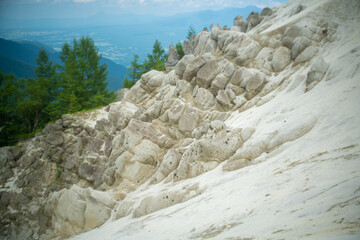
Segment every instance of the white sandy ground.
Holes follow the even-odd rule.
[[[360,24],[355,24],[345,24],[338,28],[336,41],[325,46],[320,53],[330,67],[323,80],[310,91],[305,92],[305,81],[307,68],[301,68],[289,78],[289,84],[280,90],[265,103],[242,112],[234,112],[226,122],[227,126],[234,128],[254,127],[256,131],[243,147],[249,146],[269,137],[293,134],[296,129],[311,126],[309,132],[295,140],[286,142],[279,147],[252,160],[256,164],[231,172],[222,172],[222,164],[212,171],[194,178],[175,183],[159,184],[141,188],[128,195],[127,198],[141,198],[162,195],[170,190],[180,190],[192,185],[202,194],[187,193],[197,195],[186,202],[177,204],[142,217],[134,218],[130,215],[115,221],[111,219],[101,227],[75,237],[72,239],[122,239],[157,239],[303,239],[360,239],[360,41]],[[273,76],[275,80],[282,76]],[[285,9],[278,14],[284,14]]]

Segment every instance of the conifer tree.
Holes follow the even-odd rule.
[[[151,70],[165,71],[165,63],[167,60],[168,55],[166,53],[165,55],[165,50],[162,48],[161,43],[157,40],[156,40],[153,46],[152,54],[147,54],[147,59],[144,61],[143,66],[143,73],[145,73]]]
[[[61,74],[60,74],[62,90],[59,97],[60,103],[63,113],[66,113],[70,111],[70,104],[72,113],[76,109],[83,109],[95,107],[94,103],[98,104],[100,101],[92,101],[93,97],[102,95],[105,102],[111,102],[115,97],[115,93],[111,93],[106,89],[107,83],[107,75],[108,73],[106,64],[100,65],[101,54],[100,56],[93,40],[89,36],[82,37],[78,40],[74,38],[73,44],[65,43],[62,48],[62,51],[60,57],[64,65],[60,67]],[[75,102],[77,103],[75,109],[74,106]]]
[[[130,79],[130,82],[127,78],[127,86],[131,85],[130,86],[130,87],[135,84],[136,81],[140,78],[142,74],[141,69],[142,71],[142,65],[138,62],[139,56],[140,55],[134,54],[133,57],[133,61],[130,62],[130,67],[126,70],[128,70],[127,76],[128,75]],[[124,81],[124,88],[125,86],[125,79]]]
[[[130,80],[126,77],[125,76],[124,83],[124,88],[131,88],[134,84],[135,83],[131,80]]]
[[[190,25],[188,30],[187,37],[186,37],[189,41],[191,38],[191,37],[196,35],[196,32],[193,26],[191,25]]]
[[[175,47],[180,58],[181,60],[183,58],[184,54],[183,47],[181,42],[178,42]]]

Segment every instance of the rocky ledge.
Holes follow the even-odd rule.
[[[210,26],[210,32],[202,31],[185,44],[185,56],[179,61],[175,56],[168,65],[175,68],[167,73],[155,71],[148,72],[118,101],[104,108],[88,112],[64,116],[55,123],[49,125],[32,139],[14,146],[0,149],[0,161],[1,173],[0,186],[1,236],[5,239],[59,239],[70,237],[124,217],[137,218],[190,200],[200,196],[209,189],[196,178],[216,169],[226,176],[231,171],[239,171],[256,165],[261,167],[267,161],[274,162],[275,158],[288,149],[293,149],[306,159],[315,159],[336,149],[329,139],[320,138],[325,128],[331,132],[331,127],[341,123],[326,114],[328,104],[340,104],[329,96],[315,97],[334,86],[341,90],[340,79],[348,79],[358,87],[358,82],[352,80],[359,74],[359,49],[352,40],[360,35],[358,31],[351,37],[347,30],[360,22],[356,12],[359,7],[359,1],[292,1],[273,9],[266,9],[260,14],[252,13],[246,21],[240,16],[235,18],[233,27]],[[353,156],[348,158],[354,160],[359,150],[358,144],[349,127],[343,129],[347,141],[334,133],[331,141],[349,145],[338,152],[352,151]],[[200,233],[193,232],[192,238],[200,239],[219,235],[205,235],[213,228],[209,227]],[[310,149],[305,143],[317,138],[318,150]],[[157,193],[144,191],[154,186],[163,186]],[[344,100],[344,111],[353,103],[350,97]],[[354,169],[359,169],[359,164],[351,163]],[[333,92],[334,96],[340,96],[340,90]],[[353,118],[359,118],[358,113],[353,111]],[[351,210],[356,204],[356,200],[349,205]],[[342,61],[339,52],[347,55]],[[293,168],[299,164],[293,158]],[[348,227],[360,230],[349,223]],[[357,174],[351,179],[360,179]]]

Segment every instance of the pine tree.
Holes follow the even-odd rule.
[[[17,142],[17,135],[23,131],[21,123],[21,119],[17,112],[17,106],[24,98],[23,90],[24,90],[24,79],[17,80],[13,74],[3,74],[0,70],[0,146],[12,145]]]
[[[60,58],[64,64],[60,68],[61,74],[60,74],[62,90],[59,97],[59,103],[62,109],[63,113],[72,112],[79,107],[79,110],[88,108],[97,107],[93,105],[100,102],[98,101],[91,101],[96,96],[103,95],[103,99],[109,102],[113,100],[115,95],[106,89],[108,83],[107,80],[107,76],[108,72],[105,64],[99,66],[101,57],[98,52],[93,40],[89,36],[85,37],[81,37],[79,40],[74,39],[72,45],[65,43],[62,48]],[[72,106],[76,103],[76,108]]]
[[[189,41],[191,39],[192,35],[195,36],[196,34],[196,32],[193,26],[191,25],[190,25],[188,30],[187,37],[186,37]]]
[[[134,54],[133,59],[133,61],[131,61],[130,66],[127,70],[128,71],[127,75],[128,75],[130,79],[130,82],[128,81],[127,85],[128,87],[131,82],[132,84],[130,87],[140,78],[142,74],[141,69],[142,71],[142,65],[138,62],[139,56],[140,55]],[[125,83],[124,81],[124,85],[125,87]]]
[[[184,54],[183,47],[181,42],[178,42],[175,47],[180,58],[181,60],[183,58]]]
[[[143,73],[149,72],[151,70],[165,71],[165,63],[167,60],[168,55],[166,53],[165,55],[165,50],[162,48],[161,43],[157,40],[156,40],[153,46],[152,54],[147,54],[147,59],[144,61],[143,66]]]
[[[70,113],[74,113],[80,110],[81,110],[81,106],[74,92],[73,91],[70,95],[69,100],[69,107],[68,112]]]
[[[41,49],[38,54],[38,58],[36,60],[37,64],[37,68],[35,70],[35,75],[37,76],[38,82],[39,84],[47,90],[49,99],[48,100],[49,102],[54,101],[58,93],[58,88],[56,72],[55,66],[52,61],[49,61],[49,56],[45,50]]]
[[[124,83],[124,88],[131,88],[134,84],[135,83],[131,80],[130,80],[126,77],[125,76]]]

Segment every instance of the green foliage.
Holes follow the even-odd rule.
[[[191,25],[190,24],[188,31],[187,37],[185,37],[189,40],[190,40],[192,35],[194,35],[195,37],[196,33],[196,32],[193,26]]]
[[[100,65],[99,64],[101,57],[98,53],[98,49],[96,48],[93,40],[89,37],[82,37],[78,40],[74,38],[73,43],[74,44],[64,43],[60,57],[64,65],[59,67],[61,82],[60,86],[62,89],[59,96],[60,105],[63,113],[71,113],[83,109],[99,106],[110,102],[114,100],[114,96],[106,88],[108,82],[106,81],[108,72],[106,64]],[[103,99],[99,102],[99,98]]]
[[[66,113],[73,113],[82,110],[103,106],[115,100],[116,95],[113,91],[109,92],[106,88],[107,84],[107,65],[98,65],[101,58],[91,38],[87,37],[82,37],[78,40],[74,39],[73,44],[64,43],[60,57],[64,65],[54,66],[45,50],[40,50],[36,60],[37,64],[35,71],[36,78],[22,79],[16,79],[14,75],[10,74],[4,75],[0,70],[0,146],[11,145],[15,144],[18,139],[31,137],[49,122],[57,119]],[[59,68],[59,73],[55,70]]]
[[[16,136],[16,139],[28,139],[34,137],[36,134],[37,133],[41,132],[43,129],[44,128],[38,128],[38,129],[30,133],[22,133]]]
[[[24,97],[23,91],[24,87],[24,79],[17,80],[13,74],[8,74],[4,75],[0,70],[0,146],[8,145],[12,145],[16,143],[16,135],[20,134],[23,130],[21,123],[21,118],[18,114],[17,109],[17,105],[21,102]]]
[[[56,173],[55,177],[56,181],[59,181],[62,175],[62,168],[60,164],[56,164]]]
[[[169,55],[165,54],[165,50],[162,48],[161,43],[157,40],[156,40],[153,46],[152,54],[147,54],[147,58],[144,62],[143,65],[143,69],[142,73],[145,73],[150,71],[151,70],[165,71],[165,63],[167,60],[168,56]]]
[[[183,58],[184,54],[183,47],[181,42],[178,42],[175,47],[180,58],[181,60]]]
[[[134,81],[130,80],[126,77],[125,76],[124,83],[124,88],[130,88],[134,85]]]
[[[133,61],[130,62],[130,67],[126,70],[128,70],[127,76],[128,75],[130,79],[130,81],[129,83],[129,79],[127,85],[128,86],[131,81],[132,85],[130,87],[125,87],[128,88],[129,88],[133,85],[134,85],[137,80],[140,79],[140,78],[142,74],[142,67],[143,65],[138,62],[139,58],[139,55],[135,54],[134,54],[133,58],[134,57]],[[124,88],[125,86],[125,79],[124,81]]]

